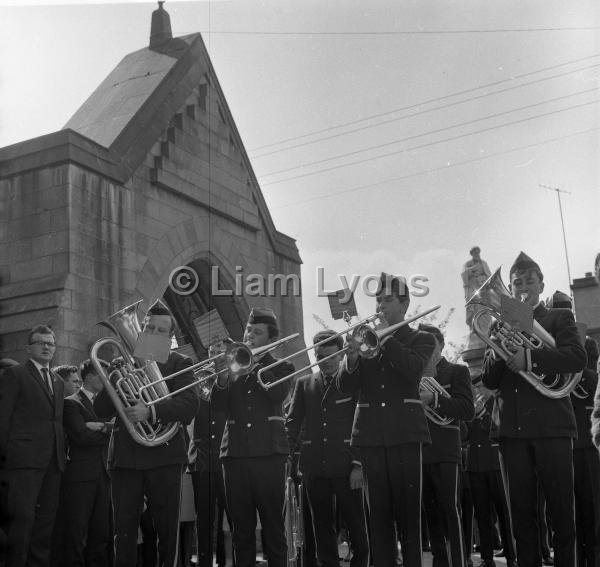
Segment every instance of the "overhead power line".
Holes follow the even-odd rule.
[[[288,168],[275,171],[264,174],[260,177],[267,177],[299,169],[366,152],[386,147],[421,137],[439,133],[452,129],[469,125],[516,112],[532,108],[587,93],[597,91],[598,87],[588,89],[549,99],[528,105],[497,113],[433,130],[421,133],[384,143],[371,146],[361,149],[336,155],[326,158],[309,162]],[[415,113],[409,116],[415,116],[421,113]]]
[[[501,125],[489,127],[467,133],[449,137],[439,140],[423,144],[406,148],[392,152],[339,165],[321,169],[274,181],[260,184],[264,186],[277,184],[326,172],[383,158],[388,157],[412,150],[420,149],[470,136],[505,127],[556,114],[562,112],[588,106],[600,102],[600,98],[588,102],[545,113],[506,123]]]
[[[218,35],[278,36],[307,36],[311,37],[318,36],[336,37],[355,36],[390,36],[413,35],[448,35],[471,34],[516,33],[552,32],[594,31],[600,29],[596,26],[573,26],[571,27],[540,27],[520,28],[474,29],[424,30],[383,30],[361,31],[284,31],[262,30],[216,30],[210,29],[190,31],[176,31],[177,35],[185,35],[195,33],[204,33]]]
[[[376,187],[390,183],[430,174],[458,167],[509,154],[518,151],[522,151],[571,138],[577,136],[594,132],[600,130],[600,126],[584,130],[565,135],[544,140],[534,143],[497,152],[474,158],[408,174],[348,189],[338,191],[273,207],[271,209],[280,209],[338,196],[344,194],[348,194]]]
[[[350,134],[388,124],[409,118],[445,109],[484,98],[535,84],[563,76],[590,69],[600,67],[600,63],[575,70],[562,73],[545,78],[535,80],[518,85],[514,85],[491,93],[486,93],[458,101],[408,114],[403,116],[384,121],[324,137],[319,138],[315,140],[290,146],[254,156],[253,160],[285,151],[314,144]]]
[[[428,104],[444,100],[479,90],[484,88],[488,88],[527,77],[533,75],[570,65],[598,57],[600,53],[564,62],[559,64],[520,74],[504,79],[480,85],[445,95],[424,100],[413,104],[363,118],[331,126],[318,130],[304,134],[284,139],[268,144],[256,147],[249,150],[250,153],[282,144],[327,132],[340,128],[355,125],[367,121],[392,115],[398,112],[409,110]],[[522,86],[555,78],[596,67],[595,65],[537,80]],[[482,96],[489,96],[506,91],[502,91],[481,95]],[[262,154],[254,157],[261,157],[268,154]],[[510,87],[513,88],[520,88],[520,86]]]

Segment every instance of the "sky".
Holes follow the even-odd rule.
[[[317,317],[333,328],[344,328],[341,322],[332,323],[326,298],[319,295],[317,275],[322,267],[324,289],[343,288],[341,280],[384,272],[427,277],[428,296],[413,299],[413,308],[442,304],[441,317],[454,307],[446,338],[458,343],[466,334],[461,270],[471,247],[478,244],[492,271],[503,265],[503,278],[521,249],[538,261],[545,275],[546,294],[569,286],[557,194],[541,184],[567,191],[561,196],[572,279],[592,271],[595,257],[600,251],[599,87],[600,77],[600,4],[594,1],[510,0],[499,2],[413,0],[354,0],[169,2],[165,2],[175,36],[201,32],[277,229],[295,239],[302,258],[303,307],[306,339],[322,328]],[[58,130],[127,53],[147,46],[154,3],[83,2],[39,3],[0,1],[0,147]],[[374,300],[358,288],[355,298],[360,316],[373,314]]]

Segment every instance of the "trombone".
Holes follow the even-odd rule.
[[[230,339],[226,339],[221,343],[226,347],[221,352],[191,366],[182,369],[139,389],[139,396],[148,407],[174,396],[186,390],[197,386],[201,386],[201,397],[205,400],[204,391],[209,381],[214,381],[221,373],[228,372],[235,376],[239,376],[249,373],[256,363],[256,358],[298,337],[300,333],[296,333],[264,346],[252,349],[242,342],[235,342]],[[194,372],[194,381],[176,390],[168,392],[161,396],[151,399],[147,391],[157,383],[170,380],[191,370]],[[218,371],[214,371],[216,361],[224,356],[226,360],[226,367]]]
[[[330,343],[342,335],[349,334],[351,340],[358,344],[360,357],[370,359],[378,355],[381,348],[382,340],[400,328],[440,308],[442,305],[437,305],[421,313],[403,321],[379,331],[368,325],[380,317],[379,312],[332,336],[277,361],[259,370],[257,380],[261,386],[268,390],[300,374],[310,370],[314,365],[310,364],[273,382],[263,382],[262,377],[264,373],[269,371],[280,364],[316,348],[326,343]],[[342,349],[319,360],[320,363],[345,353],[350,349],[348,345]]]

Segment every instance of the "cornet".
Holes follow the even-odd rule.
[[[439,384],[435,378],[428,376],[423,376],[420,382],[419,389],[423,391],[427,391],[439,397],[451,398],[451,397],[444,387]],[[444,416],[430,406],[423,404],[424,410],[427,417],[431,422],[441,426],[445,426],[451,424],[454,420],[454,418]]]

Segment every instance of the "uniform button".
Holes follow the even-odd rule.
[[[519,430],[520,432],[522,428],[520,426],[516,428]]]
[[[326,406],[324,409],[323,407],[323,411],[326,412],[327,410]]]
[[[327,442],[327,438],[324,438],[323,441],[324,442],[326,443]]]
[[[247,423],[247,427],[250,428],[251,428],[252,424],[251,423]]]
[[[381,407],[385,407],[386,405],[385,401],[384,403],[383,401],[381,404]]]
[[[214,439],[215,439],[215,435],[211,435],[211,438]]]
[[[479,444],[476,446],[480,448],[481,446],[481,444]]]
[[[247,393],[250,394],[253,392],[250,390],[249,389]]]
[[[515,388],[514,392],[517,393],[518,393],[518,389]]]
[[[216,422],[215,421],[211,421],[211,425],[215,425]]]
[[[251,411],[252,407],[251,409],[251,406],[248,406],[247,409],[249,411]]]
[[[384,383],[383,385],[382,383],[381,388],[384,389],[385,387]]]
[[[323,422],[323,426],[326,427],[327,426],[327,422]]]

